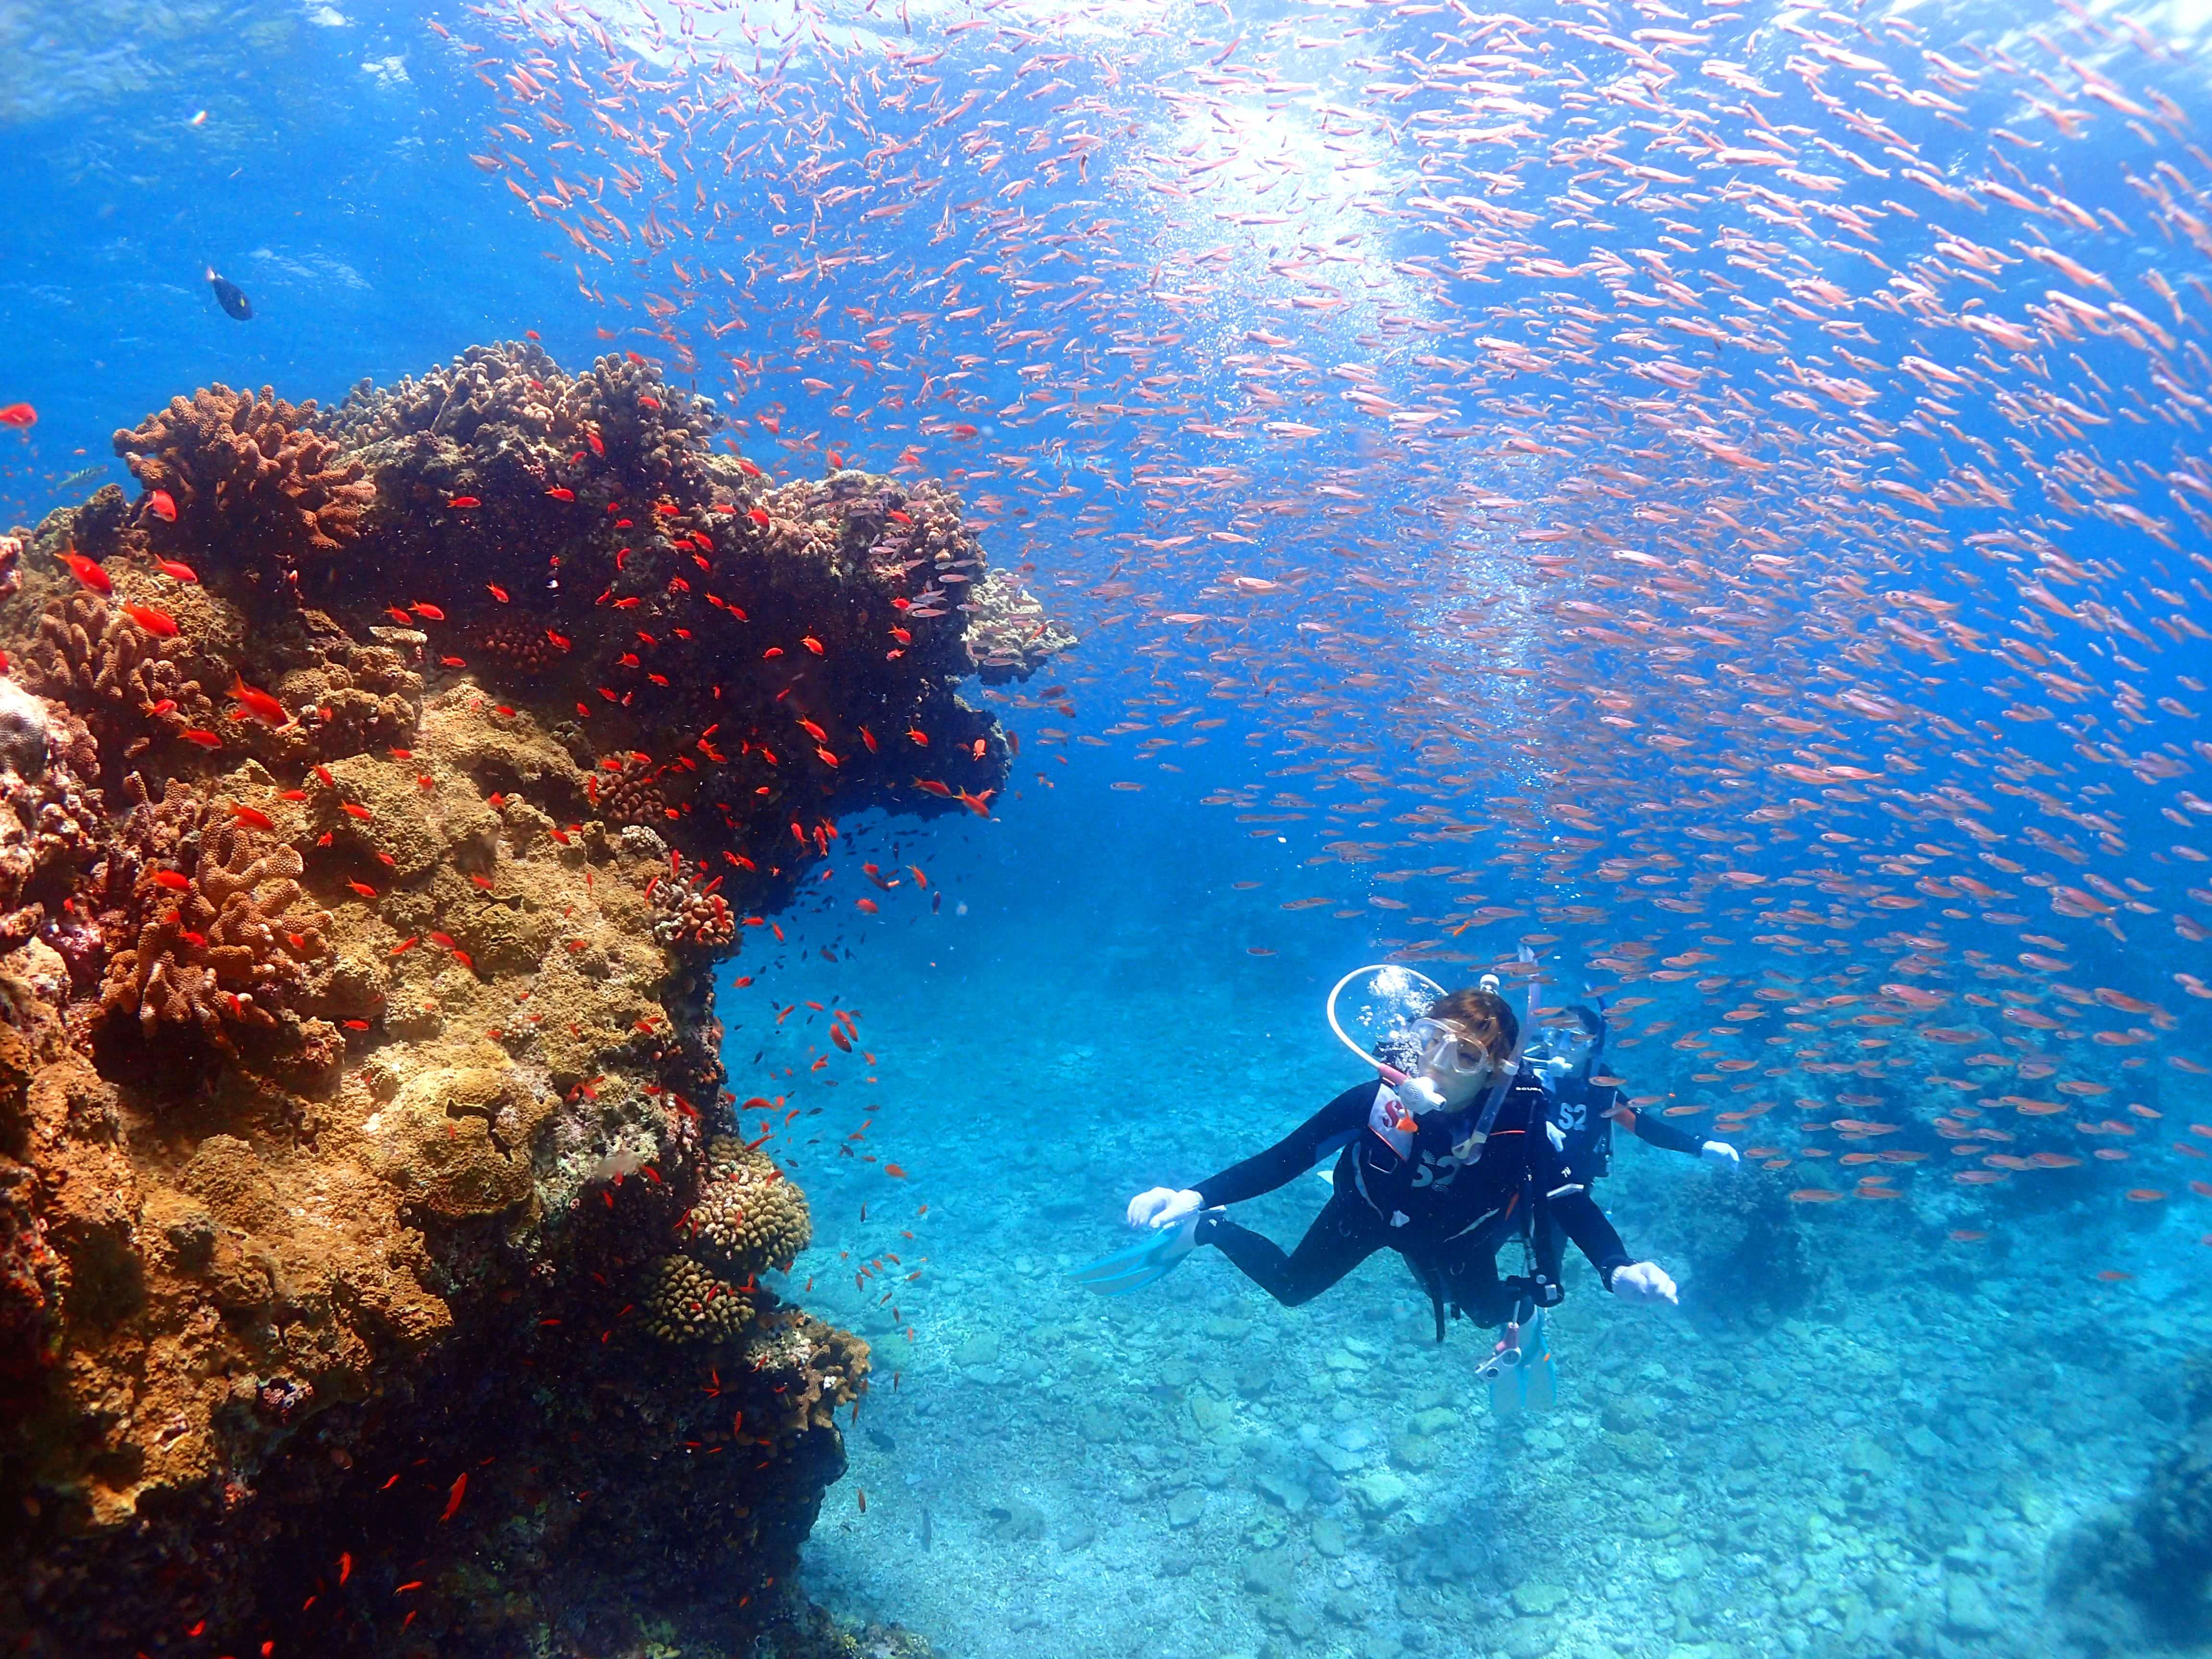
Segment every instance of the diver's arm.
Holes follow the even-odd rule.
[[[1619,1234],[1586,1190],[1564,1194],[1550,1200],[1551,1213],[1610,1288],[1613,1273],[1633,1261]]]
[[[1631,1110],[1629,1127],[1639,1140],[1660,1149],[1696,1157],[1700,1154],[1703,1142],[1698,1137],[1687,1133],[1654,1114]]]
[[[1201,1182],[1195,1188],[1206,1206],[1236,1203],[1277,1189],[1312,1169],[1332,1145],[1340,1146],[1364,1129],[1378,1084],[1369,1080],[1343,1092],[1276,1145]]]

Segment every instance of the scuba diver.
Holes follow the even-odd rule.
[[[1431,1002],[1393,1051],[1408,1063],[1345,1091],[1276,1145],[1186,1189],[1149,1188],[1129,1201],[1127,1222],[1154,1234],[1146,1243],[1091,1264],[1075,1276],[1096,1292],[1115,1294],[1155,1282],[1201,1243],[1216,1247],[1253,1281],[1287,1307],[1310,1301],[1379,1249],[1397,1249],[1429,1293],[1441,1342],[1447,1310],[1504,1331],[1480,1374],[1494,1383],[1507,1367],[1527,1372],[1522,1350],[1531,1348],[1548,1399],[1549,1360],[1542,1347],[1543,1311],[1560,1301],[1561,1234],[1573,1240],[1614,1295],[1633,1303],[1676,1302],[1675,1284],[1655,1262],[1633,1260],[1581,1182],[1566,1174],[1547,1129],[1548,1097],[1534,1073],[1519,1066],[1520,1021],[1507,1000],[1488,987],[1451,993]],[[1333,1194],[1292,1253],[1226,1218],[1225,1206],[1283,1187],[1334,1152]],[[1501,1279],[1495,1258],[1516,1237],[1527,1249],[1527,1272]]]
[[[1530,1055],[1532,1066],[1552,1098],[1548,1119],[1556,1132],[1551,1136],[1571,1179],[1589,1185],[1609,1173],[1613,1125],[1620,1122],[1641,1140],[1661,1149],[1699,1157],[1710,1164],[1738,1168],[1741,1160],[1735,1146],[1717,1139],[1701,1140],[1656,1116],[1630,1109],[1618,1087],[1595,1083],[1592,1075],[1604,1048],[1608,1024],[1601,1011],[1583,1004],[1545,1009]]]

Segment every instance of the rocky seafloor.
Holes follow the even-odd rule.
[[[802,1552],[810,1592],[839,1607],[895,1614],[957,1659],[1008,1659],[1038,1651],[1099,1659],[1135,1650],[1165,1659],[1464,1659],[2070,1658],[2206,1652],[2212,1417],[2191,1360],[2212,1337],[2188,1218],[2106,1205],[2001,1215],[1985,1239],[1950,1241],[1949,1182],[1907,1205],[1792,1206],[1768,1171],[1723,1172],[1624,1139],[1602,1196],[1629,1240],[1681,1276],[1681,1310],[1625,1309],[1603,1297],[1579,1263],[1555,1327],[1560,1402],[1549,1414],[1498,1419],[1470,1376],[1489,1335],[1462,1323],[1436,1346],[1425,1299],[1395,1260],[1377,1258],[1307,1308],[1279,1309],[1210,1251],[1137,1296],[1102,1301],[1069,1281],[1070,1268],[1127,1240],[1117,1216],[1133,1190],[1199,1177],[1285,1128],[1346,1075],[1301,992],[1282,1000],[1261,976],[1186,972],[1186,947],[1223,921],[1197,913],[1184,925],[1122,931],[1055,969],[1018,949],[945,960],[940,994],[1023,1010],[997,1036],[988,1068],[919,1009],[887,1006],[870,1024],[888,1066],[881,1111],[907,1147],[930,1188],[926,1341],[908,1351],[836,1262],[884,1246],[860,1208],[881,1183],[835,1159],[814,1170],[818,1306],[872,1340],[904,1382],[875,1398],[849,1449],[866,1512],[841,1500]],[[1249,1223],[1287,1246],[1327,1197],[1316,1179],[1249,1204]],[[872,955],[854,995],[905,966]],[[2097,1272],[2117,1260],[2136,1274],[2106,1284]]]
[[[715,437],[717,411],[627,353],[570,375],[532,345],[495,346],[331,410],[215,386],[115,435],[140,493],[110,487],[0,546],[0,1632],[30,1655],[745,1652],[903,1651],[897,1632],[842,1631],[791,1593],[791,1571],[871,1382],[869,1347],[762,1283],[809,1242],[809,1206],[779,1163],[772,1103],[723,1072],[712,970],[831,854],[844,813],[988,811],[1008,767],[1005,736],[957,685],[1023,677],[1072,641],[984,552],[942,486],[847,471],[779,485]]]

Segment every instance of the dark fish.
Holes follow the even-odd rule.
[[[241,289],[210,267],[206,270],[205,277],[222,310],[233,319],[241,321],[250,320],[253,314],[251,302]]]
[[[931,1549],[933,1540],[929,1510],[924,1506],[921,1511],[921,1547],[925,1553]]]
[[[896,1449],[896,1443],[891,1436],[872,1425],[865,1431],[871,1443],[879,1449],[889,1452]]]

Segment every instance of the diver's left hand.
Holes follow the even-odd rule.
[[[1620,1267],[1613,1274],[1611,1287],[1613,1294],[1631,1303],[1650,1304],[1662,1301],[1670,1305],[1679,1305],[1676,1283],[1654,1262],[1639,1261]]]
[[[1734,1168],[1741,1165],[1741,1153],[1732,1145],[1718,1140],[1708,1140],[1703,1143],[1700,1152],[1701,1158],[1710,1164]]]

